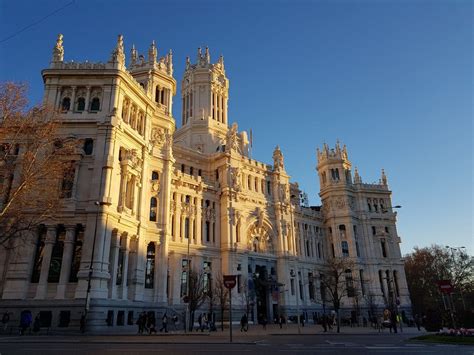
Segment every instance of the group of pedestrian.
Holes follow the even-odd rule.
[[[136,323],[138,327],[138,334],[148,333],[150,335],[153,333],[157,334],[156,325],[156,321],[154,312],[146,312],[144,311],[140,313]],[[160,329],[160,333],[164,330],[166,334],[168,331],[167,327],[168,325],[168,318],[165,312],[162,318],[162,326]]]

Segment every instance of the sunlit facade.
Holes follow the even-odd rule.
[[[188,264],[199,273],[206,273],[205,282],[212,284],[224,274],[237,275],[237,287],[233,291],[236,320],[248,308],[250,320],[272,319],[279,314],[294,315],[298,311],[309,319],[333,308],[320,285],[329,259],[336,257],[352,259],[354,266],[345,276],[349,292],[343,300],[344,316],[359,320],[374,306],[379,312],[388,304],[396,304],[409,313],[410,305],[390,191],[383,170],[379,183],[366,184],[352,167],[346,148],[338,143],[333,149],[325,144],[316,154],[322,206],[308,206],[302,192],[286,170],[282,151],[276,146],[269,164],[249,158],[250,137],[228,118],[229,83],[222,56],[212,64],[209,49],[199,50],[194,61],[187,59],[178,103],[182,106],[179,129],[172,114],[173,99],[176,94],[172,51],[160,57],[155,42],[143,56],[133,46],[127,67],[121,35],[108,63],[65,62],[62,39],[59,35],[49,69],[43,70],[44,100],[59,110],[64,121],[63,132],[81,142],[72,161],[74,167],[64,199],[65,207],[54,223],[46,223],[31,233],[31,238],[10,251],[0,250],[1,267],[0,310],[9,310],[18,318],[22,310],[41,311],[54,327],[77,327],[82,313],[88,308],[88,324],[96,328],[133,325],[140,311],[183,315]],[[311,152],[301,152],[310,160]],[[209,309],[206,302],[201,311]]]

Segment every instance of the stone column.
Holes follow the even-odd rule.
[[[37,287],[35,299],[45,299],[47,292],[47,283],[52,252],[54,245],[56,241],[56,232],[57,234],[56,226],[48,226],[44,249],[43,251],[43,255],[41,267],[41,272],[39,280]]]
[[[121,299],[127,299],[128,297],[128,269],[129,257],[130,241],[130,237],[126,236],[125,235],[123,240],[124,244],[124,251],[123,264],[122,285],[122,292]]]
[[[196,241],[197,245],[202,245],[202,212],[201,203],[202,199],[198,197],[197,199],[196,210]]]
[[[117,287],[116,283],[117,279],[117,272],[118,260],[120,245],[120,235],[115,228],[112,232],[111,244],[110,259],[110,275],[111,273],[109,292],[109,298],[113,299],[117,299]]]
[[[90,86],[86,86],[86,90],[87,90],[86,94],[85,103],[85,111],[87,111],[87,113],[90,109],[90,98],[91,88]]]
[[[76,90],[76,86],[74,86],[72,87],[71,104],[70,111],[74,112],[76,109],[75,102]]]
[[[66,226],[66,236],[64,242],[64,247],[61,266],[61,270],[60,277],[55,298],[58,299],[65,299],[65,294],[66,288],[69,281],[70,274],[72,262],[73,253],[74,249],[75,237],[76,227],[73,225],[69,226]]]

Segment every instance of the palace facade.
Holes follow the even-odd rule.
[[[120,35],[108,63],[65,62],[62,38],[59,34],[50,66],[42,72],[44,83],[44,101],[60,110],[64,135],[72,135],[81,142],[81,149],[72,159],[74,170],[71,190],[65,197],[65,207],[54,223],[41,225],[28,242],[13,250],[0,250],[1,269],[0,312],[8,310],[18,320],[22,311],[41,312],[42,319],[49,319],[52,327],[78,327],[81,316],[87,308],[87,323],[96,328],[133,325],[140,311],[154,311],[158,320],[162,313],[181,315],[184,309],[189,267],[204,276],[205,283],[213,284],[224,275],[237,275],[237,285],[233,292],[234,314],[237,320],[248,306],[250,321],[265,317],[270,320],[278,314],[295,315],[298,311],[310,319],[333,308],[320,283],[332,258],[352,259],[353,267],[345,272],[345,279],[351,290],[343,299],[344,315],[368,318],[368,309],[375,307],[380,311],[396,300],[402,310],[410,313],[410,302],[389,187],[383,169],[379,184],[363,183],[357,169],[353,170],[346,147],[325,145],[316,154],[322,206],[307,206],[297,183],[291,181],[285,168],[283,152],[276,146],[271,165],[249,158],[249,136],[228,119],[229,82],[222,57],[212,64],[209,49],[199,50],[194,61],[187,58],[181,89],[180,103],[182,108],[179,129],[172,114],[173,100],[176,93],[172,51],[159,58],[154,41],[144,57],[133,48],[126,68],[123,39]],[[207,312],[208,303],[200,308]]]

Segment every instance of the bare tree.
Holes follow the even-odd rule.
[[[238,291],[240,295],[240,300],[242,307],[242,308],[246,310],[247,317],[249,316],[250,310],[250,306],[253,300],[253,294],[251,290],[249,289],[248,280],[246,277],[242,277],[242,282]]]
[[[228,309],[229,295],[229,290],[225,286],[223,280],[223,276],[220,272],[216,277],[213,284],[214,289],[213,292],[215,299],[218,303],[219,309],[220,310],[221,328],[222,332],[224,329],[224,322],[223,322],[225,310]]]
[[[335,312],[337,316],[337,332],[340,333],[340,315],[341,301],[345,296],[350,297],[354,297],[355,295],[354,281],[351,270],[353,269],[354,263],[350,258],[333,258],[327,263],[326,272],[321,279],[321,284],[327,296],[327,300],[332,303]]]
[[[188,298],[190,315],[189,330],[191,332],[193,328],[195,311],[201,307],[204,303],[208,297],[206,286],[204,280],[204,272],[198,272],[191,268],[189,275],[189,288],[187,296]]]
[[[13,240],[36,228],[40,224],[48,220],[54,219],[56,213],[61,206],[61,198],[70,194],[72,187],[71,170],[71,161],[67,158],[73,151],[76,140],[59,137],[60,122],[54,110],[46,106],[37,106],[27,110],[26,86],[8,82],[0,84],[0,246],[7,247],[13,247]]]

